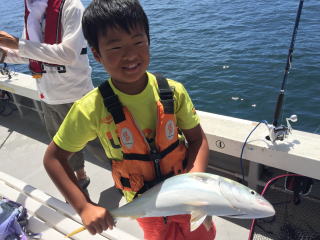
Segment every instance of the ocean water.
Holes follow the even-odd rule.
[[[151,63],[148,71],[155,72],[162,72],[165,76],[182,82],[187,89],[197,109],[219,114],[256,121],[266,120],[272,122],[277,97],[281,87],[290,43],[299,1],[295,0],[201,0],[197,1],[189,0],[160,0],[140,0],[149,18],[151,39]],[[316,0],[305,0],[294,50],[291,70],[288,76],[285,93],[285,101],[283,106],[282,123],[292,114],[296,114],[299,120],[291,125],[296,129],[320,134],[320,2]],[[23,23],[23,0],[0,0],[0,29],[20,37]],[[101,66],[92,57],[90,52],[90,62],[93,69],[93,81],[96,86],[108,77]],[[26,66],[16,65],[9,65],[17,71],[28,72]],[[82,0],[85,6],[89,5],[90,0]]]

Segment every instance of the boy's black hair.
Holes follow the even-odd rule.
[[[138,0],[93,0],[87,8],[85,9],[82,20],[82,27],[84,36],[88,42],[89,46],[94,48],[95,50],[99,52],[98,43],[98,36],[101,34],[107,34],[107,30],[113,28],[119,28],[124,30],[129,33],[131,29],[138,26],[142,26],[144,28],[148,38],[150,44],[149,27],[148,19],[143,9]]]

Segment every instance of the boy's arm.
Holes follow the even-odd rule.
[[[188,160],[186,168],[187,172],[205,172],[208,164],[209,149],[207,140],[202,128],[201,127],[199,123],[197,126],[191,129],[186,130],[182,130],[188,142],[188,151],[187,160]]]
[[[81,191],[80,187],[77,184],[76,178],[73,172],[69,166],[67,159],[74,153],[63,150],[59,147],[53,142],[51,142],[48,147],[45,154],[43,162],[44,162],[44,166],[48,174],[65,198],[73,207],[80,216],[82,220],[84,225],[88,230],[92,234],[100,233],[108,228],[112,229],[114,225],[113,219],[108,210],[93,203],[91,201],[87,195]]]

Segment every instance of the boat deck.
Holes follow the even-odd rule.
[[[8,116],[0,116],[0,168],[2,172],[16,178],[27,185],[44,193],[56,202],[63,205],[68,205],[64,203],[64,199],[46,173],[42,163],[43,156],[49,140],[44,126],[36,112],[26,108],[23,111],[23,118],[17,110]],[[88,188],[89,195],[93,201],[108,208],[112,208],[124,204],[124,200],[119,192],[114,188],[109,166],[108,162],[100,161],[103,154],[100,147],[96,143],[92,143],[85,152],[86,168],[87,173],[91,179],[91,183]],[[217,235],[216,240],[247,239],[249,231],[245,226],[249,227],[249,222],[244,220],[238,220],[241,224],[237,224],[218,217],[214,217],[217,230]],[[129,219],[123,219],[118,222],[115,230],[107,230],[103,235],[108,239],[143,239],[143,234],[136,221]],[[45,222],[45,216],[37,216],[37,211],[33,211],[33,215]],[[74,239],[88,239],[88,236],[79,234]],[[60,219],[55,225],[61,225],[65,219]],[[44,205],[48,205],[48,200],[43,200]],[[53,239],[44,235],[42,239]],[[79,225],[79,218],[75,217],[77,224]],[[72,213],[71,207],[67,212]],[[98,153],[99,158],[93,156]],[[56,227],[48,224],[49,227],[54,228]]]

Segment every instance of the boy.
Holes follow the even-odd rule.
[[[157,77],[146,71],[149,64],[149,31],[148,20],[138,0],[94,0],[85,11],[82,22],[84,35],[91,47],[95,59],[102,64],[111,77],[110,79],[75,103],[46,152],[44,159],[45,168],[52,179],[68,201],[80,215],[84,225],[92,234],[99,233],[108,228],[112,228],[114,224],[112,217],[106,209],[96,205],[76,186],[74,176],[65,162],[72,153],[80,150],[91,140],[98,136],[104,148],[108,158],[112,160],[112,173],[116,187],[122,189],[125,197],[129,201],[146,190],[167,177],[184,172],[206,171],[208,154],[208,145],[192,103],[182,84],[161,77]],[[193,232],[190,232],[189,215],[181,215],[168,217],[142,218],[137,220],[143,229],[145,239],[152,239],[156,240],[165,239],[214,239],[215,230],[213,225],[208,229],[203,225]],[[188,143],[188,150],[178,133],[178,127],[182,132]]]

